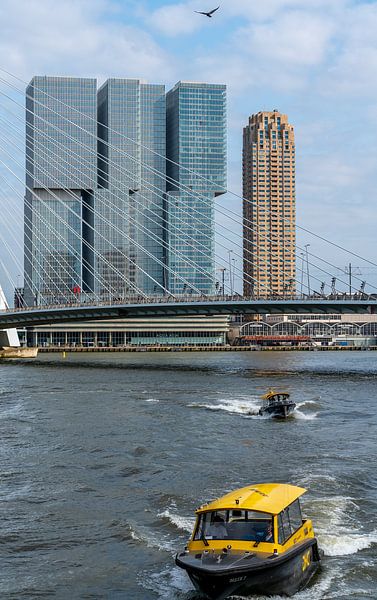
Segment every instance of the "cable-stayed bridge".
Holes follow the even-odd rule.
[[[216,298],[175,298],[154,297],[138,301],[132,300],[98,304],[79,304],[39,307],[15,310],[9,309],[0,313],[0,328],[20,327],[29,327],[41,325],[65,323],[75,321],[80,322],[98,320],[163,317],[205,315],[274,314],[372,314],[377,313],[377,300],[365,299],[314,299],[304,300],[300,299],[282,300],[248,300],[241,297]]]
[[[350,267],[348,281],[329,257],[331,249],[343,254],[345,263],[355,262],[375,269],[376,263],[292,222],[284,212],[284,189],[281,185],[281,209],[264,208],[269,225],[263,226],[226,206],[225,157],[225,88],[220,85],[179,83],[165,96],[161,86],[143,84],[135,80],[108,80],[97,93],[95,80],[72,78],[34,78],[26,89],[26,109],[24,105],[25,83],[0,68],[0,199],[5,229],[0,230],[2,278],[8,279],[8,287],[19,290],[19,308],[0,312],[0,326],[4,328],[100,319],[187,315],[291,313],[374,313],[377,305],[377,289],[360,278]],[[284,225],[294,225],[305,235],[327,245],[329,251],[323,256],[308,250],[309,243],[294,246],[296,257],[291,277],[286,280],[279,246],[284,245]],[[270,253],[261,258],[258,240],[268,241]],[[24,243],[19,242],[22,208],[24,215]],[[240,204],[253,201],[228,191]],[[246,298],[241,295],[245,285],[256,292]],[[186,117],[176,123],[177,106]],[[18,278],[22,272],[25,281],[21,293]],[[277,294],[276,282],[283,280],[282,290]],[[249,248],[244,245],[244,235],[249,235]]]

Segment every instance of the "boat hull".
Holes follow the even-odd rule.
[[[315,537],[305,543],[279,556],[271,555],[264,560],[250,561],[250,566],[241,566],[238,559],[237,566],[219,569],[217,564],[194,568],[185,563],[182,553],[176,557],[176,564],[185,569],[196,589],[211,600],[225,600],[229,595],[248,596],[255,594],[271,596],[276,594],[281,595],[291,596],[306,586],[320,566],[320,555]]]
[[[296,406],[295,402],[290,402],[286,403],[277,404],[273,406],[269,406],[263,407],[258,411],[261,416],[269,416],[282,419],[286,418],[292,414]]]

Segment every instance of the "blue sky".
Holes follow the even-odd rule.
[[[180,79],[226,83],[228,88],[229,166],[229,189],[241,193],[241,155],[242,129],[249,115],[260,110],[277,109],[287,114],[295,129],[297,149],[297,220],[299,224],[377,262],[376,244],[377,104],[377,0],[191,0],[178,2],[170,0],[40,0],[2,0],[0,4],[0,65],[28,81],[34,74],[96,76],[101,80],[109,76],[138,77],[170,87]],[[298,237],[300,243],[310,243],[313,252],[324,255],[340,267],[347,264],[350,258],[301,231]],[[196,14],[193,10],[210,10],[219,4],[221,8],[211,20]],[[240,213],[240,200],[228,196],[221,201]],[[367,279],[377,279],[370,266],[364,273]]]

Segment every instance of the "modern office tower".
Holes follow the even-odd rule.
[[[52,296],[65,297],[82,291],[102,295],[122,296],[128,292],[162,293],[164,288],[163,202],[166,189],[165,175],[166,133],[165,86],[144,84],[138,80],[108,79],[98,92],[98,116],[97,111],[97,83],[95,79],[52,77],[34,77],[27,89],[26,106],[26,138],[25,251],[25,299],[27,303],[48,302]],[[99,140],[97,145],[97,116]]]
[[[214,292],[215,263],[214,197],[226,192],[226,86],[202,83],[179,82],[166,95],[167,122],[167,190],[165,211],[167,228],[166,240],[169,248],[167,254],[167,263],[174,273],[167,272],[168,289],[173,293],[197,293],[210,294]]]
[[[94,197],[95,208],[94,225],[95,234],[94,245],[101,257],[96,259],[95,265],[100,277],[95,289],[100,294],[108,288],[112,291],[117,290],[120,295],[138,290],[151,294],[162,294],[164,289],[163,203],[166,188],[165,175],[166,132],[165,89],[163,85],[147,84],[135,79],[108,79],[98,91],[98,103],[99,137],[104,141],[99,141],[98,178],[99,188]],[[118,274],[119,270],[131,282],[127,286]]]
[[[53,77],[34,77],[27,89],[26,108],[26,136],[25,253],[25,300],[27,304],[48,302],[84,292],[101,296],[122,297],[130,293],[162,294],[166,289],[175,292],[211,293],[214,289],[214,197],[225,192],[226,166],[225,86],[179,82],[166,97],[164,85],[147,84],[135,79],[108,79],[97,92],[96,79]],[[173,162],[169,162],[169,189],[166,185],[166,153]],[[170,275],[176,270],[178,277]]]
[[[27,304],[47,302],[53,297],[66,297],[75,289],[86,289],[87,285],[82,266],[82,257],[87,251],[82,238],[82,203],[90,196],[97,185],[96,152],[96,79],[91,79],[37,76],[33,78],[26,90],[26,185],[24,213],[24,240],[25,300]]]
[[[286,296],[295,293],[295,147],[293,127],[288,123],[288,117],[275,110],[271,112],[260,112],[251,116],[243,132],[243,245],[244,271],[244,296],[264,297],[273,295]]]

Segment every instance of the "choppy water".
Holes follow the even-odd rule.
[[[234,488],[262,481],[285,481],[308,487],[303,509],[313,520],[325,557],[322,571],[311,588],[295,596],[299,600],[377,598],[377,398],[377,354],[373,352],[347,353],[208,353],[73,355],[41,355],[37,362],[0,365],[0,600],[52,598],[63,599],[198,600],[186,576],[174,566],[174,552],[185,544],[193,524],[194,509],[202,502],[214,498]],[[257,417],[260,396],[270,386],[287,388],[299,405],[294,417],[283,422]]]

